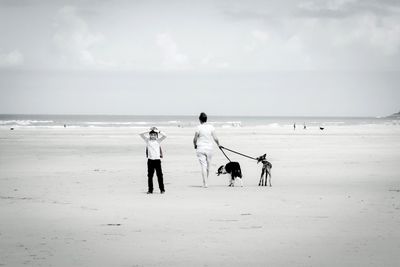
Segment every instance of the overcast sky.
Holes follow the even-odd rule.
[[[0,113],[166,114],[189,115],[205,111],[214,115],[379,116],[400,111],[400,0],[313,0],[247,1],[224,0],[206,1],[118,1],[93,0],[81,1],[42,0],[0,0]]]

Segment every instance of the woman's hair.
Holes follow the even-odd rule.
[[[201,123],[203,123],[207,122],[207,115],[203,112],[201,113],[200,114],[199,119]]]

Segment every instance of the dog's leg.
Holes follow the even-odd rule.
[[[264,186],[267,186],[268,178],[268,171],[267,166],[264,165],[263,167],[265,175]]]
[[[263,186],[263,177],[265,170],[263,166],[262,170],[259,183],[259,186]]]
[[[266,175],[266,171],[264,167],[263,169],[263,173],[262,171],[263,175],[263,181],[262,186],[266,186],[266,181],[267,183],[266,179],[267,179]]]
[[[265,182],[265,186],[268,186],[268,172],[266,172],[266,175],[265,180],[266,178]]]
[[[236,178],[239,179],[241,187],[243,187],[243,183],[242,178]]]
[[[264,184],[264,174],[265,170],[263,167],[262,170],[260,180],[260,184],[258,185],[263,186]]]
[[[270,187],[272,187],[271,182],[272,177],[271,174],[271,170],[272,169],[268,168],[268,172],[267,175],[269,175],[269,183]]]
[[[233,177],[231,174],[229,177],[229,187],[233,187],[234,186],[234,182]]]

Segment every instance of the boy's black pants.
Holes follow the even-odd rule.
[[[163,175],[161,167],[161,160],[154,160],[148,159],[147,165],[148,167],[148,190],[149,192],[153,192],[153,178],[154,172],[155,170],[158,179],[158,183],[160,190],[161,191],[165,191],[164,186],[163,179]]]

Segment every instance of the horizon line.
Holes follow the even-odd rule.
[[[26,115],[31,116],[139,116],[170,117],[174,116],[181,117],[196,117],[199,115],[191,115],[183,114],[185,115],[169,114],[112,114],[90,113],[79,113],[81,114],[73,113],[0,113],[0,116],[9,115],[18,115],[22,116]],[[229,115],[207,114],[209,118],[210,116],[221,117],[264,117],[287,118],[345,118],[383,118],[392,116],[397,113],[392,113],[394,114],[380,116],[376,115],[361,116],[359,115],[325,115],[321,116],[317,115],[238,115],[232,114],[234,115]]]

